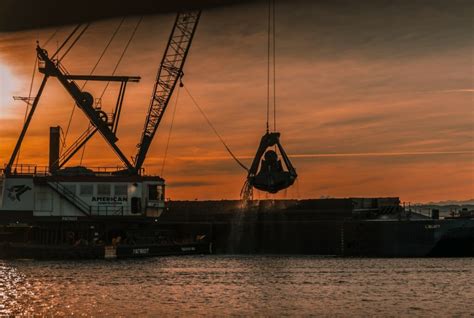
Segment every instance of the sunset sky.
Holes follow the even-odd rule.
[[[474,110],[472,1],[368,1],[363,3],[348,1],[277,1],[276,13],[277,124],[282,136],[281,141],[299,173],[298,183],[277,198],[302,198],[366,196],[400,196],[403,201],[419,202],[470,199],[474,197]],[[204,10],[185,68],[184,83],[237,156],[249,166],[265,128],[266,98],[266,1]],[[175,199],[237,199],[247,173],[232,160],[184,91],[181,89],[164,175],[168,185],[168,197]],[[174,18],[174,14],[145,16],[129,49],[118,70],[117,75],[139,75],[143,80],[137,84],[129,84],[118,134],[120,146],[129,157],[135,154],[143,126],[154,80]],[[35,41],[43,43],[58,27],[0,33],[0,162],[7,162],[23,124],[25,105],[12,99],[12,95],[27,96],[35,59]],[[66,127],[74,102],[55,78],[51,78],[48,83],[21,151],[20,162],[48,165],[48,127],[59,125]],[[88,31],[62,63],[70,73],[88,74],[121,18],[113,18],[92,23]],[[145,164],[147,173],[159,173],[175,102],[173,97]],[[116,39],[95,74],[110,74],[139,17],[131,16],[126,19]],[[83,164],[91,166],[114,166],[121,163],[98,134],[87,146]],[[86,117],[77,109],[67,141],[69,145],[89,125]],[[74,26],[63,26],[46,48],[52,53]],[[112,109],[118,87],[112,84],[102,103],[106,109]],[[105,83],[89,84],[85,89],[99,96]],[[33,93],[37,90],[42,77],[37,73]],[[69,165],[79,164],[78,156]],[[259,193],[260,198],[271,197]]]

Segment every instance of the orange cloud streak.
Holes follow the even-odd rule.
[[[386,29],[384,10],[363,21],[335,9],[317,10],[320,4],[290,2],[278,8],[279,23],[277,31],[277,102],[278,128],[282,133],[282,143],[292,157],[300,177],[298,183],[278,197],[361,196],[401,196],[404,201],[431,201],[472,198],[474,194],[474,113],[472,105],[472,73],[465,67],[473,62],[470,39],[464,35],[464,15],[432,12],[436,17],[418,21],[422,11],[400,16],[399,30]],[[266,84],[265,9],[260,3],[244,6],[211,10],[204,13],[185,70],[184,82],[237,156],[249,164],[265,127]],[[174,199],[237,198],[246,173],[232,161],[188,97],[182,92],[178,105],[164,176],[169,184],[168,195]],[[156,16],[145,18],[118,72],[124,75],[141,75],[142,83],[129,85],[118,135],[120,147],[131,157],[136,151],[153,83],[173,16]],[[34,56],[35,39],[45,40],[54,30],[39,30],[0,35],[0,120],[0,161],[7,161],[23,123],[24,105],[11,102],[10,94],[25,95],[28,91]],[[73,105],[71,99],[55,79],[50,79],[22,149],[20,161],[46,165],[48,126],[67,126]],[[63,62],[71,73],[88,73],[118,20],[97,22]],[[157,135],[145,167],[149,173],[159,173],[172,114],[172,101]],[[83,163],[90,166],[118,165],[119,161],[101,138],[95,137],[87,146]],[[115,41],[96,74],[109,74],[136,20],[129,18],[120,37]],[[76,109],[67,140],[69,145],[88,125],[87,118]],[[113,106],[117,87],[112,85],[102,102],[107,110]],[[86,88],[96,96],[103,90],[103,84],[88,84]],[[325,24],[331,15],[345,17],[331,20],[332,26]],[[68,30],[62,27],[57,39],[64,37]],[[70,164],[80,164],[78,155]]]

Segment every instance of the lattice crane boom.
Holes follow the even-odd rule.
[[[144,163],[148,151],[168,104],[175,87],[183,73],[183,67],[191,45],[199,20],[201,13],[199,10],[178,13],[164,54],[159,68],[151,99],[150,104],[140,142],[137,146],[138,150],[134,160],[135,170],[139,171]]]

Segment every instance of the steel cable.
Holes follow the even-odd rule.
[[[273,14],[273,103],[274,127],[274,131],[276,131],[276,21],[275,4],[275,0],[272,0]]]
[[[238,164],[240,166],[248,172],[249,170],[234,154],[211,122],[203,110],[198,104],[185,85],[184,88],[188,95],[191,99],[196,107],[199,111],[215,134],[224,146],[227,151],[230,155]]]
[[[38,63],[38,58],[36,55],[32,74],[32,75],[30,84],[28,97],[26,101],[26,107],[24,117],[24,123],[26,122],[29,108],[30,104],[31,96],[35,78],[37,65]],[[58,32],[60,28],[57,28],[48,38],[45,42],[44,45],[45,46],[51,41]],[[17,166],[20,158],[21,151],[21,147],[19,148],[16,160],[16,164]]]
[[[117,70],[119,66],[133,39],[143,19],[143,16],[141,16],[136,25],[127,43],[123,50],[121,55],[118,60],[114,69],[111,75],[113,76]],[[101,99],[105,93],[110,83],[110,81],[109,81],[104,88],[101,95],[100,95],[99,99]]]
[[[29,109],[31,96],[34,82],[34,80],[36,73],[36,68],[38,60],[38,57],[36,57],[35,60],[32,75],[29,90],[28,98],[26,101],[26,107],[24,117],[24,123],[26,123],[28,112]],[[21,146],[18,151],[18,154],[16,160],[16,164],[17,166],[19,161],[21,150]]]
[[[100,56],[91,70],[89,74],[90,75],[92,75],[95,71],[104,56],[110,45],[114,39],[125,19],[125,17],[124,16],[116,28],[113,34],[104,48]],[[73,117],[75,112],[76,106],[76,104],[73,104],[73,106],[70,117],[69,118],[64,138],[64,141],[66,141],[67,136],[69,132]],[[81,87],[81,91],[83,90],[88,82],[88,80],[87,79]],[[66,143],[64,142],[61,149],[63,152],[65,145],[66,147]]]
[[[271,0],[269,0],[268,8],[267,35],[267,97],[266,118],[266,128],[267,134],[269,131],[269,127],[270,107],[270,71],[271,39],[271,35],[270,37],[271,31]]]
[[[270,113],[271,87],[271,83],[273,87],[272,91],[273,95],[273,131],[276,131],[276,19],[275,4],[275,0],[268,0],[267,41],[267,99],[266,128],[267,134],[269,131]]]
[[[47,46],[49,42],[53,39],[58,32],[59,32],[60,28],[57,28],[50,36],[45,42],[43,45],[43,47]]]
[[[173,111],[172,115],[172,119],[170,125],[167,141],[166,145],[161,169],[160,176],[163,177],[166,160],[170,142],[171,138],[172,131],[175,119],[178,103],[179,98],[180,88],[181,85],[179,85],[177,90],[175,102]]]
[[[90,24],[91,23],[87,23],[85,26],[66,51],[61,58],[58,59],[58,62],[61,62],[64,58],[76,44],[83,35],[88,28],[89,28]]]
[[[62,44],[51,57],[52,60],[66,44],[77,31],[82,25],[83,24],[78,24],[73,30]]]
[[[139,20],[137,22],[119,58],[115,66],[111,75],[115,75],[116,72],[132,41],[143,19],[142,15]],[[110,81],[108,81],[101,94],[99,98],[100,101],[103,97],[110,83]],[[82,151],[80,160],[80,164],[82,164],[83,159],[86,147],[86,145],[82,146]]]

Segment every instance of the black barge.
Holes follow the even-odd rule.
[[[338,199],[256,201],[248,202],[245,207],[241,201],[169,201],[160,217],[93,216],[89,217],[35,217],[30,213],[12,213],[2,212],[0,227],[0,258],[71,259],[104,258],[122,258],[214,253],[219,254],[304,254],[349,257],[474,257],[474,218],[466,215],[462,217],[441,219],[431,218],[400,207],[398,198]]]
[[[437,213],[427,216],[402,207],[398,198],[347,198],[341,199],[289,200],[275,200],[253,201],[242,209],[242,201],[187,201],[169,202],[166,211],[162,214],[161,222],[172,224],[181,223],[198,226],[212,225],[212,243],[214,253],[312,254],[317,255],[332,255],[348,257],[474,257],[474,215],[441,219]]]

